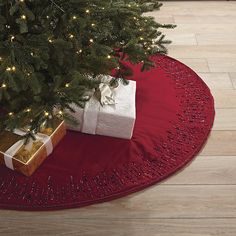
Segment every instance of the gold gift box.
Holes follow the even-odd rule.
[[[45,145],[40,141],[34,140],[32,148],[30,152],[28,151],[22,146],[12,159],[14,170],[23,174],[26,176],[31,176],[47,157],[47,151]],[[10,147],[20,140],[21,140],[21,136],[8,131],[4,131],[0,133],[0,164],[5,165],[4,155],[3,153],[7,151]],[[46,128],[48,129],[43,129],[39,132],[50,136],[53,147],[54,148],[66,134],[66,126],[64,121],[59,120],[55,120],[54,123],[55,129]]]

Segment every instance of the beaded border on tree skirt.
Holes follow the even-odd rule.
[[[172,84],[177,92],[176,95],[180,101],[181,109],[178,114],[178,122],[172,123],[170,131],[168,129],[166,138],[160,139],[160,145],[154,147],[156,153],[161,154],[161,159],[156,160],[151,156],[138,156],[137,160],[108,171],[101,171],[95,176],[90,176],[84,171],[81,177],[70,175],[66,177],[64,183],[59,186],[58,183],[54,183],[53,175],[49,175],[46,183],[42,186],[33,178],[24,179],[24,181],[18,181],[17,176],[10,173],[4,176],[0,176],[0,208],[5,209],[32,210],[54,210],[79,207],[83,206],[115,199],[143,189],[164,179],[175,173],[189,163],[200,150],[206,141],[212,127],[214,119],[214,101],[209,89],[203,81],[189,68],[183,64],[169,57],[161,55],[157,55],[152,58],[157,64],[168,76],[172,80]],[[13,199],[16,203],[19,198],[19,204],[9,204]]]

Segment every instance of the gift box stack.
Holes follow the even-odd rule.
[[[99,87],[99,93],[95,92],[94,93],[86,104],[84,110],[72,103],[71,106],[75,112],[69,114],[77,120],[77,125],[73,125],[57,119],[54,121],[55,127],[54,128],[45,128],[35,135],[35,139],[26,144],[22,138],[27,133],[23,130],[18,129],[13,132],[7,131],[0,133],[0,163],[11,169],[19,172],[27,176],[31,176],[46,158],[48,156],[52,153],[54,148],[65,135],[66,133],[66,128],[72,130],[95,135],[102,135],[126,139],[131,139],[136,117],[135,101],[136,85],[136,81],[129,81],[128,85],[120,84],[117,88],[112,88],[108,85],[111,79],[108,75]]]

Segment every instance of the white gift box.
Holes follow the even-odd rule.
[[[101,135],[114,137],[128,139],[132,138],[134,126],[136,118],[136,107],[135,103],[136,95],[136,81],[129,81],[129,84],[127,85],[120,84],[114,91],[115,105],[106,105],[102,106],[95,96],[91,97],[91,98],[86,104],[84,109],[81,108],[73,104],[71,107],[77,112],[73,113],[69,113],[78,121],[78,126],[72,126],[71,124],[67,124],[68,129],[76,131],[80,131],[84,133]]]

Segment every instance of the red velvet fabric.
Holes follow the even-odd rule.
[[[166,178],[187,164],[199,151],[205,142],[212,126],[214,118],[214,108],[213,99],[207,86],[190,68],[171,58],[157,54],[153,59],[156,63],[156,67],[144,73],[140,72],[140,65],[126,64],[134,70],[134,75],[129,79],[137,80],[137,91],[136,100],[137,118],[133,138],[129,140],[93,135],[89,135],[76,132],[69,132],[43,164],[32,177],[25,177],[2,166],[0,168],[0,208],[24,210],[51,210],[78,207],[114,199],[142,189]]]

